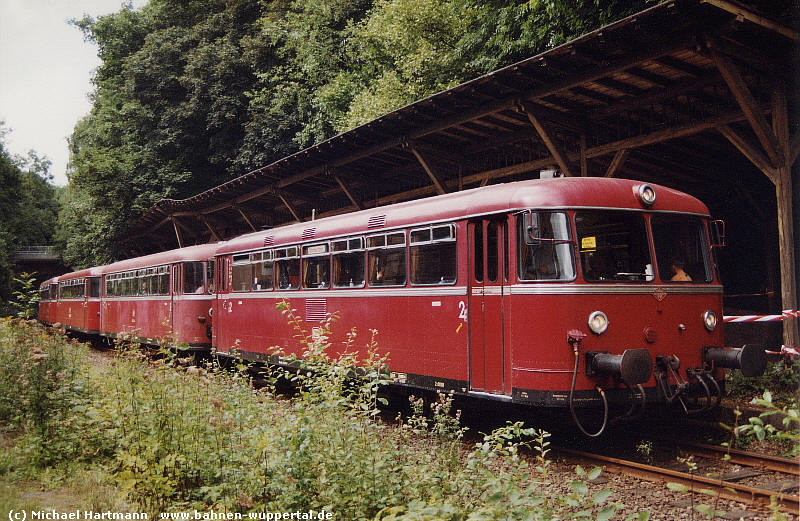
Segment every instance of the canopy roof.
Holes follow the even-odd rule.
[[[183,245],[221,240],[263,228],[501,182],[541,177],[541,169],[554,169],[564,176],[599,176],[632,178],[681,189],[705,201],[714,215],[734,220],[739,238],[751,235],[770,254],[747,266],[741,259],[752,254],[754,245],[745,243],[722,259],[728,289],[742,292],[757,284],[780,292],[784,309],[797,307],[791,168],[800,153],[800,133],[797,129],[798,86],[794,84],[799,34],[791,27],[730,0],[676,0],[662,3],[548,51],[426,98],[185,200],[162,200],[146,212],[119,246],[129,256]],[[788,342],[798,343],[795,324]],[[770,307],[782,305],[773,298]]]

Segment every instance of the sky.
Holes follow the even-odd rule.
[[[90,111],[89,95],[93,88],[91,81],[94,71],[100,64],[97,47],[92,43],[84,41],[82,32],[76,27],[69,24],[69,20],[82,18],[85,13],[94,17],[119,11],[124,0],[0,0],[0,119],[9,132],[5,137],[5,148],[13,155],[25,155],[32,149],[53,162],[50,171],[56,185],[67,184],[68,138],[77,122]],[[147,0],[135,0],[132,5],[139,9]]]

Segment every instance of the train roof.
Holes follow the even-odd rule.
[[[383,229],[411,226],[530,208],[612,208],[680,212],[707,216],[710,212],[704,203],[692,196],[670,188],[650,183],[657,195],[655,204],[644,208],[638,196],[638,188],[647,183],[627,179],[587,178],[572,177],[521,181],[494,185],[354,212],[252,233],[229,240],[218,247],[217,253],[222,254],[261,248],[267,246],[293,243],[319,238],[361,233],[378,233]]]
[[[102,273],[112,273],[147,267],[167,264],[177,262],[199,261],[208,259],[214,256],[221,243],[210,243],[185,247],[152,254],[145,256],[128,259],[116,262],[102,267]]]

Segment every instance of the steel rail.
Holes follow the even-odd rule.
[[[765,506],[770,504],[773,497],[788,512],[794,514],[800,513],[800,497],[780,492],[757,488],[726,481],[653,466],[631,461],[570,449],[558,447],[556,451],[605,465],[607,471],[629,475],[650,481],[665,481],[677,483],[688,487],[690,491],[704,493],[696,485],[701,485],[723,499]]]
[[[800,461],[793,459],[767,455],[757,454],[741,450],[711,445],[687,443],[680,442],[677,446],[685,448],[693,454],[703,457],[708,458],[722,457],[728,455],[727,461],[741,465],[762,468],[792,475],[796,477],[800,477]]]

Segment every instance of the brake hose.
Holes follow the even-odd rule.
[[[573,420],[581,432],[585,435],[593,438],[598,437],[603,434],[607,426],[609,409],[605,393],[601,387],[597,385],[596,389],[602,397],[604,409],[604,415],[602,424],[599,430],[595,433],[590,433],[586,431],[580,422],[574,409],[573,400],[574,393],[578,371],[579,361],[579,352],[576,346],[573,349],[575,357],[575,361],[569,397],[569,407]]]

